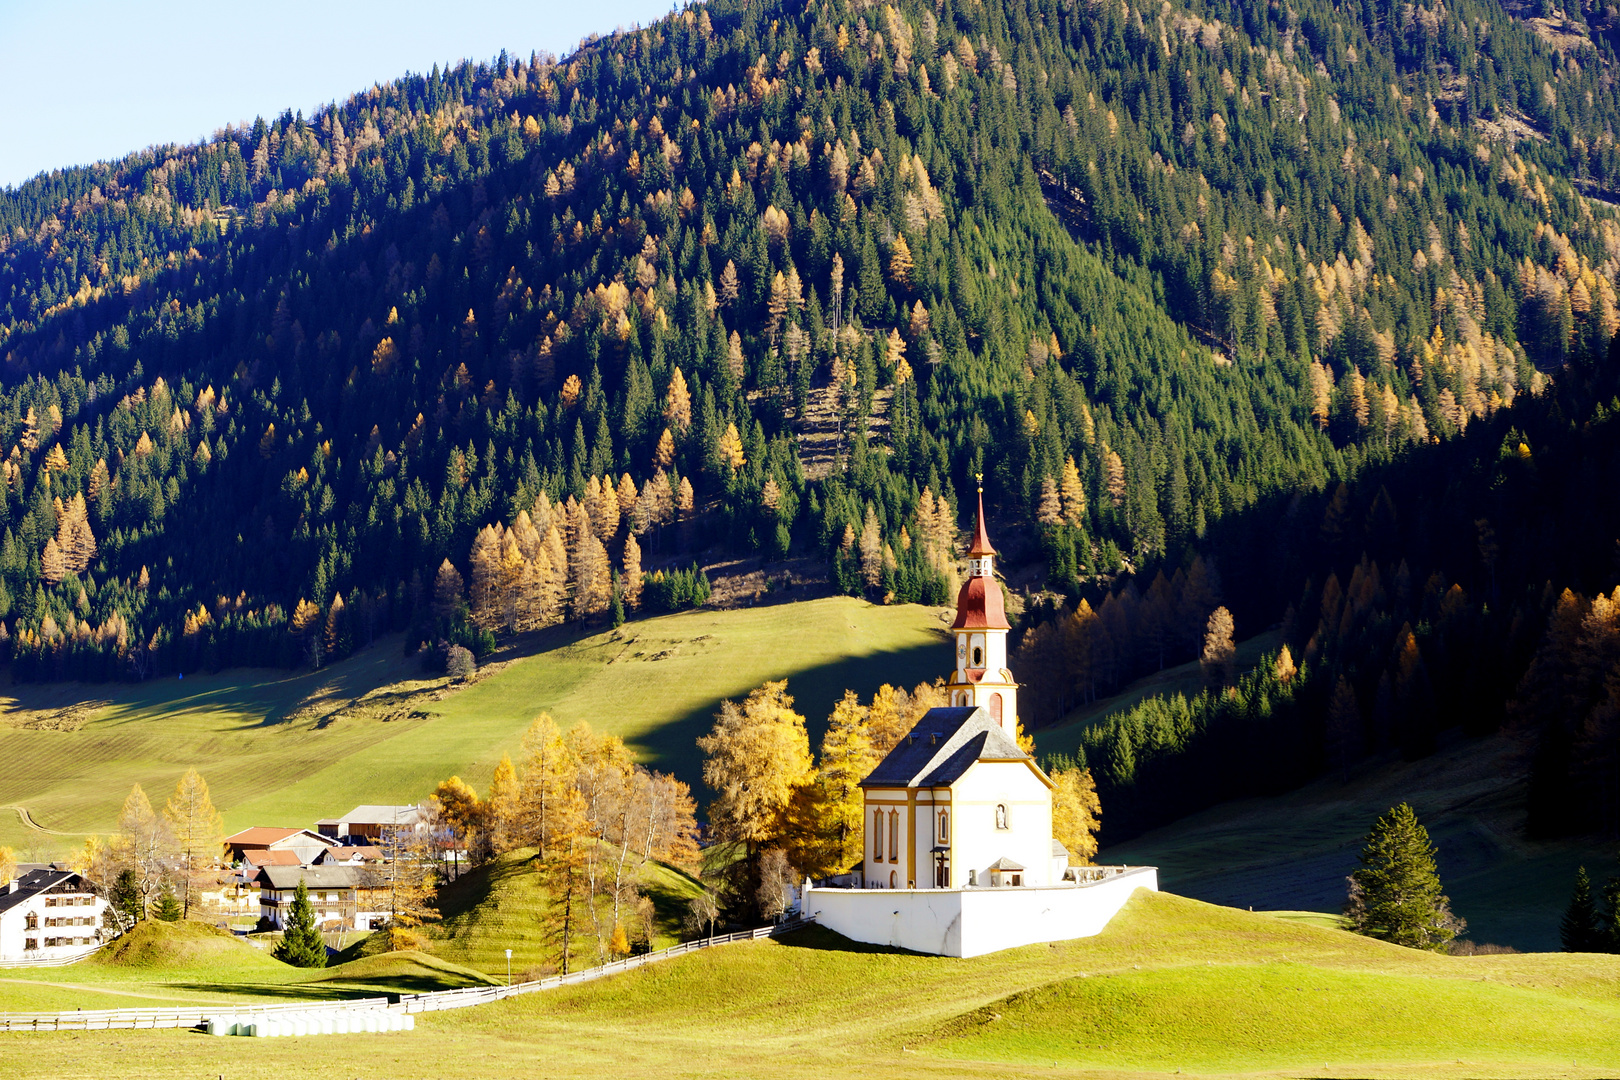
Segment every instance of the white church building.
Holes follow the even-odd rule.
[[[1026,944],[1062,940],[1098,934],[1137,888],[1158,889],[1154,867],[1070,867],[1069,855],[1052,833],[1052,781],[1017,743],[1017,685],[1007,665],[1007,623],[984,518],[981,491],[967,579],[960,590],[953,630],[955,664],[946,686],[951,705],[929,710],[864,780],[864,860],[843,887],[806,887],[800,912],[852,940],[966,958]]]

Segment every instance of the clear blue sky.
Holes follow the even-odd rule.
[[[673,0],[461,0],[332,0],[247,4],[184,0],[0,0],[0,186],[14,185],[44,170],[114,158],[153,144],[196,141],[228,124],[329,103],[378,82],[463,59],[490,59],[503,49],[526,58],[533,50],[565,55],[586,35],[654,21],[671,10]]]

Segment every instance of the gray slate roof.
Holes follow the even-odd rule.
[[[940,707],[929,710],[903,739],[862,782],[862,787],[944,787],[959,779],[975,761],[986,759],[1030,759],[983,709],[975,707]]]
[[[79,875],[71,871],[48,869],[34,869],[17,876],[18,885],[15,891],[4,891],[9,882],[0,882],[0,913],[5,911],[36,896],[46,890],[71,879],[78,880]]]
[[[295,889],[302,879],[310,889],[354,889],[358,884],[357,867],[346,865],[329,865],[323,864],[305,867],[295,866],[268,865],[261,868],[254,881],[261,887],[276,890]]]
[[[407,805],[389,805],[365,804],[356,807],[336,821],[349,824],[412,824],[419,819],[419,807],[413,804]]]

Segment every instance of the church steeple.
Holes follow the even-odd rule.
[[[994,576],[994,549],[988,537],[980,475],[974,537],[969,550],[969,575],[958,594],[956,618],[952,627],[956,650],[956,664],[948,683],[951,705],[984,707],[1005,730],[1016,733],[1016,685],[1007,666],[1007,635],[1010,628],[1005,613],[1001,589]]]

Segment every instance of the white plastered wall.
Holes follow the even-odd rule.
[[[806,890],[801,910],[822,925],[854,941],[896,947],[935,955],[971,957],[1020,946],[1092,936],[1102,931],[1138,888],[1158,891],[1156,868],[1131,868],[1092,885],[960,890],[901,890],[887,891],[823,888]]]
[[[987,885],[986,869],[1000,858],[1007,858],[1025,867],[1025,886],[1050,884],[1052,827],[1050,791],[1025,761],[982,761],[974,763],[952,787],[952,887],[968,886],[970,869],[976,872],[978,885]],[[1007,830],[996,828],[996,806],[1007,806]]]

